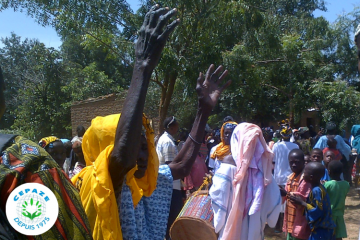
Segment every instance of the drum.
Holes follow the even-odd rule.
[[[207,190],[202,190],[196,192],[192,194],[185,204],[177,218],[173,224],[170,230],[170,235],[172,240],[198,240],[202,239],[211,240],[217,240],[217,235],[214,228],[213,223],[214,214],[213,213],[211,203],[211,199],[209,195]]]

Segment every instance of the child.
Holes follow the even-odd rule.
[[[335,156],[334,160],[339,160],[339,162],[342,158],[342,155],[340,151],[336,148],[337,142],[335,138],[331,137],[329,137],[327,143],[328,147],[327,147],[323,149],[323,153],[324,155],[327,151],[331,150],[334,154]]]
[[[306,202],[300,197],[296,195],[290,195],[290,201],[295,204],[305,207],[305,215],[311,230],[309,240],[316,240],[320,239],[333,240],[335,239],[334,231],[335,225],[331,217],[331,208],[329,196],[326,191],[324,187],[320,183],[321,176],[323,176],[325,172],[325,167],[321,163],[317,162],[310,162],[305,166],[304,173],[303,177],[304,181],[310,183],[312,188],[306,201]]]
[[[294,149],[290,151],[288,158],[289,160],[290,167],[293,173],[289,175],[288,180],[286,184],[285,189],[281,188],[281,195],[289,200],[290,195],[295,195],[299,196],[305,201],[308,195],[311,190],[311,184],[304,181],[303,176],[303,172],[305,164],[303,151],[299,149]],[[306,219],[303,213],[304,211],[304,206],[295,205],[288,200],[286,203],[284,219],[283,228],[283,232],[287,233],[287,240],[308,239],[310,235],[310,229]]]
[[[323,153],[320,148],[315,148],[311,151],[310,158],[312,162],[316,162],[323,163]],[[321,179],[322,182],[329,181],[330,179],[330,177],[328,173],[328,171],[325,167],[325,172],[322,178]]]
[[[325,183],[324,186],[327,191],[331,201],[332,217],[333,220],[336,225],[335,232],[336,240],[340,240],[347,237],[346,227],[344,219],[345,199],[350,187],[349,183],[346,181],[342,181],[340,177],[342,173],[343,169],[343,164],[339,161],[333,161],[329,163],[328,169],[330,176],[332,180]]]

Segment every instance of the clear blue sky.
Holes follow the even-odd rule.
[[[10,9],[0,12],[0,37],[5,37],[10,36],[10,33],[13,32],[18,35],[22,37],[22,39],[29,38],[37,38],[47,46],[56,48],[60,46],[61,42],[55,31],[50,27],[44,27],[36,23],[35,20],[28,16],[24,13],[19,12],[15,12],[11,9]],[[333,22],[337,17],[337,16],[342,14],[353,10],[354,6],[360,6],[360,0],[326,0],[327,4],[328,12],[315,11],[315,16],[324,16],[329,22]],[[128,0],[129,3],[134,10],[138,9],[140,4],[140,0]],[[0,48],[2,45],[0,42]]]

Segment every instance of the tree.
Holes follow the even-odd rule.
[[[61,76],[64,70],[62,64],[60,52],[52,48],[46,48],[45,45],[35,40],[31,40],[25,39],[22,43],[21,38],[13,34],[10,38],[1,39],[6,46],[0,50],[3,54],[1,60],[1,64],[4,68],[5,80],[9,90],[6,94],[11,94],[17,100],[10,105],[10,113],[14,118],[12,128],[19,130],[32,139],[38,139],[43,136],[54,135],[61,137],[70,136],[69,128],[70,113],[68,109],[62,107],[62,104],[68,102],[70,99],[68,95],[64,94],[61,90],[65,83]]]

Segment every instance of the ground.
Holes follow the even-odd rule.
[[[354,240],[358,240],[359,238],[360,216],[360,196],[355,188],[351,188],[346,199],[346,205],[345,214],[344,216],[347,229],[348,238],[343,238],[345,239]],[[273,229],[267,228],[265,230],[265,240],[282,240],[286,239],[285,235],[284,233],[280,234],[276,234]]]

